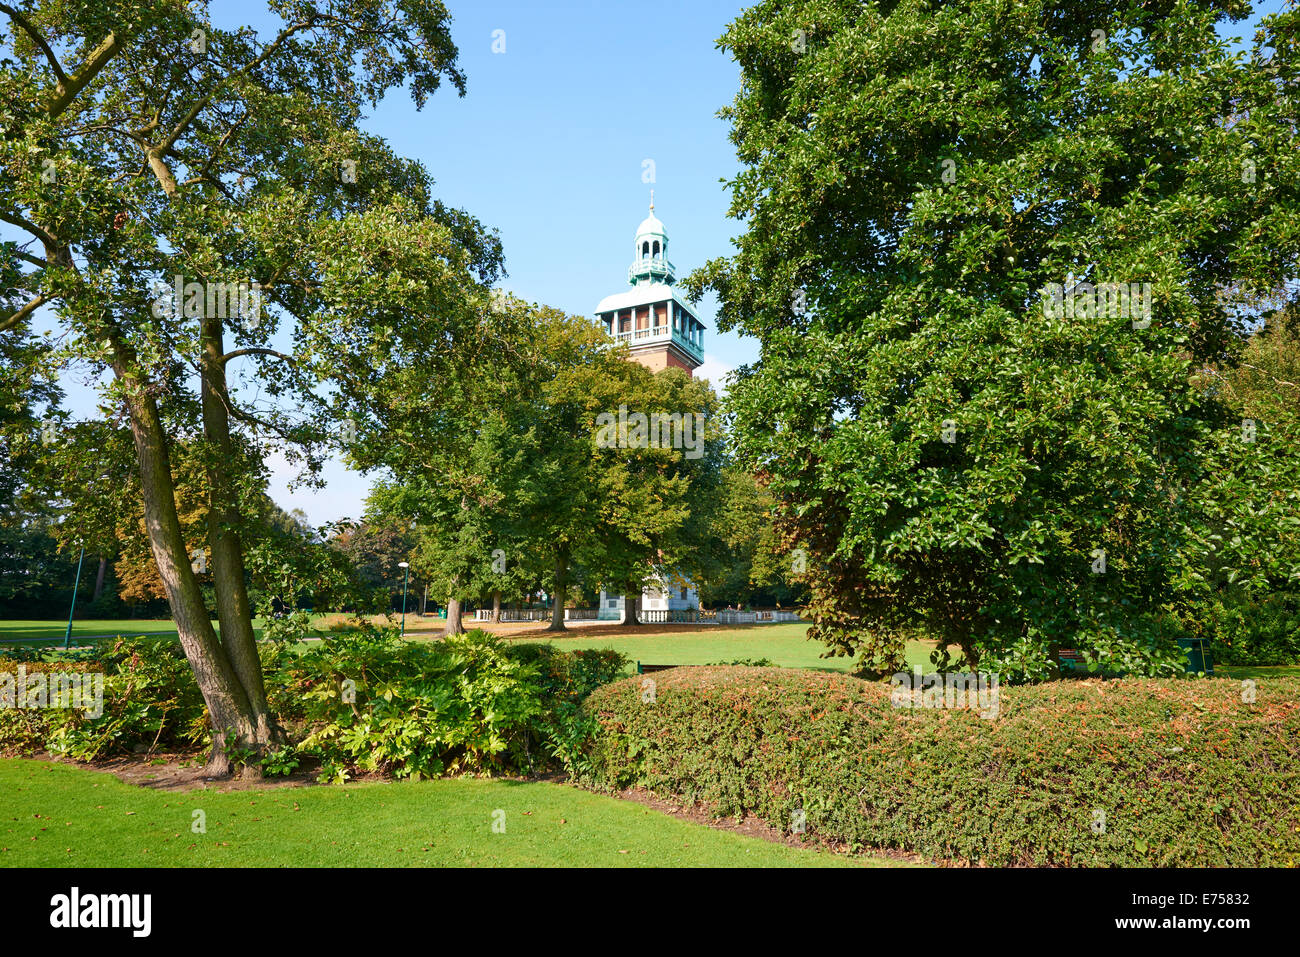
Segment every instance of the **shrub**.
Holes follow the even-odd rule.
[[[481,630],[433,643],[402,641],[395,630],[365,626],[352,635],[329,637],[298,652],[284,641],[264,641],[259,647],[271,709],[287,729],[290,744],[264,756],[261,765],[267,774],[289,774],[307,757],[320,761],[324,780],[343,781],[361,772],[418,778],[458,772],[525,772],[550,764],[548,752],[566,765],[594,730],[580,703],[596,688],[619,677],[626,661],[613,651],[562,652],[549,645],[510,645]],[[196,750],[210,746],[211,733],[204,704],[180,645],[172,641],[121,638],[109,648],[71,651],[24,649],[18,658],[0,658],[0,671],[74,671],[104,672],[104,714],[97,719],[72,709],[0,709],[0,751],[30,753],[45,750],[81,761],[157,748]]]
[[[43,645],[20,645],[4,648],[0,655],[0,659],[10,668],[17,663],[44,662],[77,662],[98,661],[103,654],[97,646],[82,646],[64,650],[61,646]]]
[[[1300,662],[1300,592],[1277,591],[1264,597],[1254,598],[1229,594],[1216,596],[1204,606],[1197,608],[1195,617],[1186,624],[1189,635],[1209,638],[1215,662],[1222,664],[1259,665],[1280,665]]]
[[[575,702],[583,700],[599,687],[617,680],[621,677],[627,663],[626,657],[611,649],[586,649],[563,651],[548,643],[517,643],[509,646],[508,654],[514,659],[537,668],[541,693],[546,703]]]
[[[43,749],[55,754],[86,761],[106,756],[162,747],[188,749],[207,743],[210,738],[204,703],[180,646],[172,642],[141,638],[123,638],[99,650],[82,649],[76,652],[27,649],[22,662],[27,672],[102,672],[104,676],[104,712],[94,719],[81,710],[69,708],[0,709],[0,750],[28,753]],[[19,661],[7,655],[0,659],[0,672],[15,672]]]
[[[393,630],[370,629],[359,635],[342,638],[328,637],[295,657],[286,658],[274,677],[277,693],[272,700],[284,719],[302,718],[304,736],[297,750],[321,759],[324,779],[342,781],[358,770],[419,779],[459,771],[506,770],[528,765],[528,729],[543,709],[534,668],[509,658],[502,641],[480,630],[431,644],[401,641]]]
[[[810,835],[856,847],[894,848],[933,857],[991,865],[1174,866],[1295,864],[1300,858],[1300,815],[1293,797],[1300,789],[1300,678],[1260,681],[1255,703],[1243,703],[1243,684],[1229,680],[1135,679],[1057,683],[1000,689],[998,718],[983,721],[972,711],[891,708],[889,686],[848,677],[779,669],[691,668],[657,674],[655,701],[645,704],[635,678],[595,691],[585,706],[599,729],[586,746],[586,783],[610,789],[634,785],[710,806],[719,816],[751,814],[785,828],[802,808]],[[1094,833],[1097,811],[1104,812],[1104,833]]]
[[[511,646],[511,656],[537,667],[543,704],[543,710],[538,722],[538,732],[546,749],[572,777],[586,773],[584,745],[597,730],[594,721],[581,705],[598,688],[620,678],[626,666],[628,658],[610,649],[561,651],[549,644],[523,643]]]
[[[15,752],[24,753],[44,749],[51,734],[53,720],[59,719],[51,709],[34,709],[15,707],[0,707],[0,752]],[[69,659],[62,662],[42,660],[43,656],[37,649],[18,649],[0,658],[0,673],[11,676],[15,695],[21,693],[21,675],[54,672],[93,673],[101,669],[82,660]]]

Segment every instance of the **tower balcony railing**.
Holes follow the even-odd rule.
[[[632,346],[670,340],[676,342],[688,351],[702,360],[703,356],[702,344],[697,341],[692,341],[680,330],[676,330],[665,323],[657,326],[618,332],[614,334],[615,340]]]
[[[640,258],[629,267],[628,274],[629,282],[633,282],[638,275],[660,275],[670,279],[675,276],[675,266],[663,256],[649,256]]]

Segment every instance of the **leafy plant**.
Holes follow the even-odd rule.
[[[446,773],[500,771],[525,765],[529,729],[542,712],[535,670],[508,657],[502,641],[481,630],[437,643],[404,642],[391,630],[376,630],[354,637],[329,637],[285,664],[275,683],[293,688],[303,703],[303,731],[298,752],[322,760],[326,777],[338,778],[337,769],[415,778],[435,777]]]
[[[188,750],[205,745],[211,740],[206,711],[187,662],[178,645],[171,642],[144,638],[121,639],[101,650],[86,649],[74,655],[45,651],[39,656],[46,660],[24,663],[27,670],[101,672],[104,676],[104,712],[97,718],[91,718],[81,709],[0,710],[0,745],[26,753],[41,748],[58,755],[87,761],[110,755],[154,750],[162,747]],[[0,671],[14,671],[14,666],[0,658]]]
[[[300,761],[295,748],[289,747],[282,747],[274,749],[270,749],[263,754],[261,761],[261,766],[265,774],[276,776],[282,776],[287,775],[298,768]]]

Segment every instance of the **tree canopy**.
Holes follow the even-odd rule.
[[[1123,6],[1093,2],[856,3],[845,0],[764,0],[733,21],[719,43],[741,64],[741,91],[723,114],[744,167],[731,185],[731,214],[746,224],[736,255],[711,262],[687,282],[694,293],[717,291],[720,325],[760,339],[762,359],[740,370],[731,392],[740,458],[772,491],[789,545],[808,549],[814,635],[876,673],[901,668],[904,637],[918,630],[961,649],[967,661],[1029,678],[1050,674],[1059,647],[1077,647],[1092,663],[1138,672],[1166,672],[1181,666],[1168,618],[1197,551],[1198,501],[1213,482],[1215,447],[1242,429],[1222,400],[1191,385],[1194,369],[1231,358],[1249,321],[1224,303],[1224,289],[1274,290],[1295,273],[1300,225],[1296,131],[1296,10],[1271,16],[1242,53],[1215,32],[1249,15],[1249,6],[1200,0]],[[1258,470],[1245,480],[1268,483],[1275,475]]]
[[[381,495],[383,512],[416,518],[421,534],[420,564],[454,604],[498,593],[518,595],[530,583],[543,583],[556,600],[552,627],[563,628],[564,597],[580,572],[588,586],[635,593],[668,567],[688,575],[696,571],[718,483],[720,444],[716,397],[708,385],[675,369],[656,374],[629,359],[595,322],[507,297],[500,303],[501,321],[515,331],[512,350],[482,375],[463,385],[446,442],[374,447],[370,465],[390,468],[396,482]],[[690,418],[691,434],[644,436],[644,444],[624,435],[609,443],[601,425],[621,410]]]
[[[99,384],[103,413],[129,425],[148,538],[175,621],[216,730],[211,770],[228,771],[227,738],[256,755],[279,736],[266,702],[252,629],[239,502],[250,476],[236,466],[239,443],[295,457],[312,475],[329,449],[401,433],[412,417],[435,418],[443,387],[492,342],[486,285],[501,273],[500,241],[471,216],[436,200],[427,171],[360,128],[364,109],[393,88],[407,88],[418,106],[445,83],[465,92],[446,7],[435,0],[359,0],[355,3],[273,2],[267,6],[279,26],[271,35],[214,25],[206,4],[32,1],[0,6],[5,17],[0,62],[0,218],[8,234],[0,250],[0,332],[21,328],[38,309],[48,309],[58,330],[43,363],[78,368]],[[180,519],[172,462],[179,441],[189,442],[204,474],[201,543]],[[205,548],[220,628],[211,627],[190,554]]]

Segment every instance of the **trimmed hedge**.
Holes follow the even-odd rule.
[[[998,717],[986,721],[970,710],[893,709],[888,685],[848,677],[777,668],[682,668],[656,674],[654,702],[646,704],[640,678],[624,680],[595,691],[585,706],[600,728],[586,745],[584,783],[610,790],[634,785],[711,807],[718,816],[750,814],[788,830],[796,809],[803,809],[809,835],[858,848],[895,848],[939,859],[994,865],[1153,866],[1296,865],[1300,858],[1300,678],[1260,679],[1254,704],[1243,703],[1243,683],[1234,680],[1138,679],[1072,682],[1000,688]],[[1093,833],[1097,810],[1104,811],[1104,833]]]

